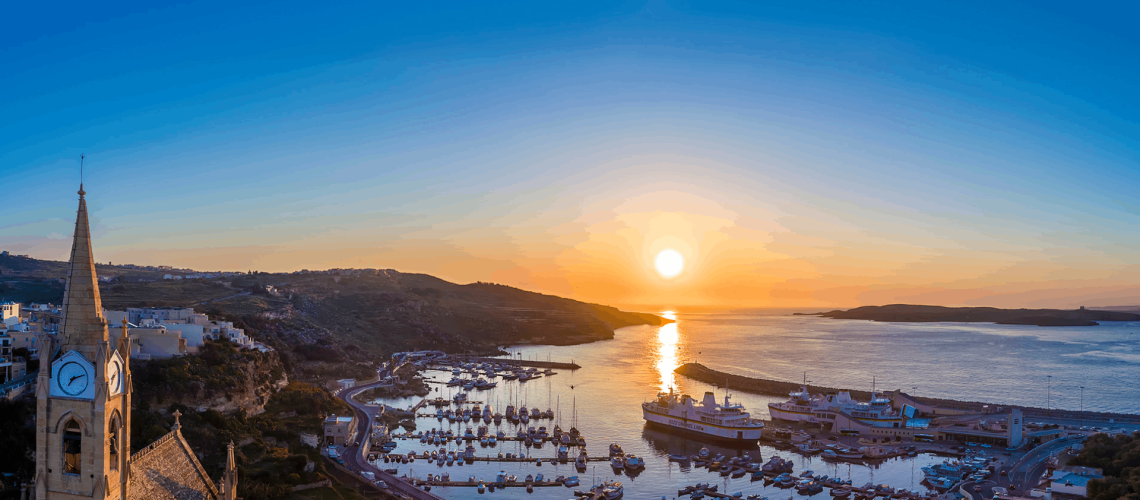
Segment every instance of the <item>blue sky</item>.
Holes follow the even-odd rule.
[[[1136,3],[1069,4],[661,2],[341,4],[193,2],[157,7],[146,4],[15,5],[0,22],[0,181],[6,188],[0,247],[45,258],[67,258],[79,153],[86,153],[97,259],[209,269],[383,267],[430,273],[458,281],[488,280],[598,301],[654,304],[719,302],[724,289],[757,305],[851,304],[910,299],[1005,305],[1062,304],[1086,300],[1131,300],[1130,280],[1140,275],[1136,244],[1140,95],[1134,89],[1140,66]],[[693,275],[662,285],[646,270],[644,253],[663,237],[690,247]],[[673,233],[646,238],[655,222],[635,214],[676,214]],[[751,285],[725,281],[712,276],[752,276]]]

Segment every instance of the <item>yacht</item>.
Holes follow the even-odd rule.
[[[760,438],[764,425],[761,421],[751,418],[742,405],[730,402],[730,395],[725,395],[723,404],[719,405],[713,392],[707,392],[699,403],[688,395],[679,395],[671,389],[668,393],[660,392],[656,400],[643,403],[643,418],[648,422],[669,428],[681,430],[713,438],[738,441],[754,441]]]
[[[587,458],[586,451],[582,450],[578,456],[575,461],[576,468],[579,470],[585,470],[587,467]]]
[[[568,459],[569,448],[565,444],[558,446],[557,453],[558,458],[560,461],[564,461]]]

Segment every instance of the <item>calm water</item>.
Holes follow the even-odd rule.
[[[622,476],[628,498],[673,498],[678,488],[699,482],[721,483],[721,491],[755,493],[785,499],[793,492],[742,479],[727,479],[703,469],[688,469],[667,461],[668,453],[696,453],[702,443],[644,427],[639,404],[671,386],[695,396],[712,389],[722,398],[724,391],[671,373],[677,365],[692,360],[727,372],[790,381],[806,378],[819,385],[869,389],[874,376],[880,389],[902,388],[917,395],[1071,409],[1080,409],[1080,386],[1084,384],[1084,409],[1132,413],[1140,412],[1134,380],[1140,376],[1140,352],[1136,348],[1140,323],[1113,323],[1087,328],[1051,328],[970,324],[896,324],[738,313],[734,314],[679,314],[676,323],[662,327],[632,327],[619,330],[614,340],[569,347],[527,346],[509,350],[527,359],[574,361],[584,368],[522,383],[500,381],[497,389],[472,393],[473,399],[489,402],[500,411],[510,402],[560,410],[562,428],[571,427],[576,407],[577,427],[585,433],[591,456],[605,455],[611,441],[647,459],[647,469],[634,477]],[[796,474],[805,468],[833,476],[850,477],[858,485],[871,481],[909,489],[923,489],[920,467],[942,459],[927,456],[891,460],[877,466],[827,464],[819,460],[763,447],[756,449],[765,460],[773,454],[796,458]],[[615,476],[607,463],[599,462],[584,474],[575,473],[572,465],[486,463],[460,467],[439,467],[419,462],[400,466],[400,474],[450,473],[453,478],[492,479],[501,468],[521,477],[542,472],[546,477],[580,475],[582,487]],[[529,450],[514,442],[499,447],[479,449],[478,455],[492,455],[502,451],[554,458],[555,446]],[[566,488],[539,488],[532,496],[517,488],[486,495],[505,497],[570,498]],[[742,393],[733,395],[757,417],[768,418],[766,403],[782,399]],[[474,488],[454,488],[437,491],[449,498],[477,498]],[[449,426],[432,418],[418,419],[419,430]],[[399,452],[431,448],[412,441],[400,441]],[[448,380],[451,373],[427,372],[437,379]],[[746,451],[718,448],[728,456]],[[508,436],[518,429],[504,422]],[[460,434],[464,425],[451,425]],[[816,498],[830,498],[825,491]],[[535,425],[554,425],[547,420]]]

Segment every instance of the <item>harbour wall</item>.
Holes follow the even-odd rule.
[[[490,362],[509,365],[542,368],[578,370],[581,367],[575,363],[529,360],[522,360],[506,358],[471,356],[461,358],[469,361],[482,362]],[[461,356],[455,356],[457,359]]]
[[[1102,424],[1111,420],[1117,423],[1140,423],[1140,415],[1062,410],[1052,410],[1040,408],[1011,405],[1000,405],[993,403],[973,402],[934,398],[918,398],[896,390],[882,392],[890,397],[900,407],[899,401],[906,403],[913,402],[921,409],[932,408],[934,415],[997,413],[1007,412],[1012,408],[1020,408],[1027,418],[1034,417],[1054,419],[1085,420]],[[797,391],[804,384],[742,376],[714,370],[699,363],[685,363],[673,371],[676,373],[703,382],[723,387],[726,383],[730,389],[746,392],[777,396],[787,396],[790,392]],[[808,390],[812,393],[832,393],[845,390],[850,392],[852,397],[859,400],[869,401],[871,396],[869,391],[833,388],[808,384]]]

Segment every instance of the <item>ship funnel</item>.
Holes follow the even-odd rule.
[[[711,408],[717,406],[716,400],[715,396],[713,392],[705,392],[702,403],[705,406]]]

